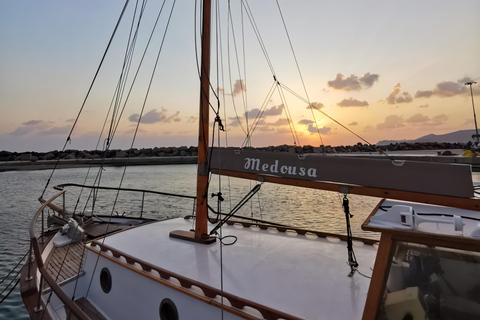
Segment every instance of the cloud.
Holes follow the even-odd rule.
[[[345,99],[338,103],[337,104],[338,106],[345,107],[366,107],[369,105],[367,101],[360,101],[356,99],[351,98],[349,99]]]
[[[258,115],[259,117],[260,109],[256,108],[253,109],[245,113],[245,116],[249,118],[247,119],[255,119]]]
[[[186,121],[189,123],[193,123],[197,121],[198,117],[194,116],[189,116],[191,117],[188,117]]]
[[[269,109],[267,109],[263,112],[263,116],[272,116],[281,115],[283,111],[284,107],[284,105],[282,104],[278,106],[274,106]]]
[[[323,128],[317,128],[311,124],[309,125],[308,126],[308,132],[317,134],[318,132],[323,135],[327,135],[331,130],[331,128],[329,127],[324,126]]]
[[[241,80],[236,80],[234,84],[233,89],[232,96],[236,96],[238,94],[242,92],[246,92],[246,86],[244,82],[244,80],[240,79]]]
[[[59,127],[54,127],[47,130],[42,131],[38,132],[38,135],[67,135],[70,131],[72,127],[73,126],[68,125],[67,126]]]
[[[412,102],[413,99],[411,95],[407,92],[401,92],[401,87],[400,83],[398,83],[390,94],[386,99],[387,103],[391,104],[408,103]]]
[[[324,104],[323,104],[319,102],[313,102],[308,106],[307,105],[306,109],[314,109],[319,110],[325,107]]]
[[[24,122],[21,126],[17,128],[12,132],[9,133],[9,135],[18,136],[28,136],[26,135],[34,136],[32,135],[39,136],[63,135],[67,135],[70,131],[72,127],[71,125],[61,126],[63,127],[57,127],[53,126],[55,122],[48,122],[41,120],[31,120]]]
[[[44,123],[44,121],[42,120],[32,120],[22,123],[22,125],[29,126],[33,126],[38,125]]]
[[[306,125],[313,124],[314,122],[314,121],[307,119],[303,119],[299,121],[298,124],[302,125]]]
[[[163,108],[162,109],[159,113],[156,109],[154,109],[144,114],[141,119],[140,122],[145,124],[162,123],[170,123],[171,121],[178,122],[182,120],[179,117],[180,112],[178,111],[174,114],[170,116],[167,114],[167,110]],[[134,122],[138,122],[139,118],[139,114],[133,114],[128,117],[129,121]]]
[[[437,115],[430,119],[428,116],[423,115],[419,113],[418,113],[405,120],[405,122],[407,122],[413,125],[430,126],[435,126],[442,125],[448,120],[448,116],[444,114]]]
[[[360,82],[366,86],[366,88],[373,86],[374,82],[378,81],[379,77],[379,75],[375,74],[366,73],[363,77],[359,78]]]
[[[280,134],[287,133],[291,133],[291,129],[287,127],[283,127],[285,128],[278,128],[276,131],[276,133]]]
[[[466,93],[469,91],[466,86],[462,83],[458,82],[447,81],[443,81],[443,82],[437,84],[434,90],[434,94],[439,96],[442,97],[450,97]]]
[[[266,109],[265,109],[263,113],[259,116],[260,110],[261,109],[255,108],[251,110],[244,114],[250,119],[255,118],[258,116],[264,117],[281,115],[285,106],[282,103],[281,105],[270,107],[272,108]]]
[[[467,76],[461,79],[457,80],[458,83],[463,84],[464,84],[468,82],[473,82],[475,81],[471,78]]]
[[[268,125],[279,126],[284,126],[289,124],[289,122],[287,118],[282,118],[278,119],[276,122],[270,123],[268,123]]]
[[[418,90],[415,94],[415,98],[420,98],[422,97],[429,98],[433,95],[433,91],[429,90],[425,91],[422,91]]]
[[[375,81],[378,81],[379,75],[375,74],[366,73],[363,77],[360,77],[353,75],[347,78],[342,74],[338,73],[335,79],[327,82],[328,86],[338,90],[353,91],[357,91],[363,89],[369,88],[373,85]]]
[[[257,126],[262,126],[267,124],[265,120],[263,119],[261,119],[257,121]]]
[[[362,130],[365,132],[370,132],[374,130],[373,126],[369,125],[368,125]]]
[[[354,121],[355,122],[352,122],[348,125],[351,126],[357,126],[358,124],[358,123]]]
[[[402,116],[394,115],[390,115],[386,117],[384,122],[382,123],[377,124],[377,129],[383,130],[386,129],[397,128],[402,127],[405,125],[403,123],[404,121]]]
[[[418,123],[425,122],[429,120],[430,120],[429,117],[423,115],[419,113],[418,113],[404,121],[412,123]]]
[[[46,130],[50,125],[49,123],[42,120],[31,120],[24,122],[21,126],[17,128],[12,132],[9,133],[9,135],[18,136],[23,136],[31,134],[38,133],[39,131]]]
[[[38,130],[34,127],[26,126],[23,126],[16,128],[14,131],[9,133],[9,135],[20,136],[29,135],[27,134],[35,132]]]
[[[271,127],[267,126],[258,126],[256,129],[259,131],[265,132],[274,131],[275,129]]]
[[[473,81],[471,77],[465,77],[456,81],[457,82],[451,81],[443,81],[436,84],[433,90],[421,91],[420,90],[415,93],[415,97],[418,98],[422,97],[429,98],[432,96],[436,96],[444,98],[447,97],[452,97],[457,95],[468,94],[470,90],[468,86],[465,85],[465,83]],[[476,94],[480,93],[480,89],[473,88],[473,93]]]
[[[228,126],[236,127],[240,125],[238,118],[234,117],[231,117],[228,119],[233,121],[229,123]]]
[[[436,125],[442,125],[448,120],[448,116],[444,114],[440,114],[432,118],[432,120],[430,124],[431,125],[435,126]]]

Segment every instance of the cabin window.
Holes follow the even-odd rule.
[[[159,311],[161,320],[178,320],[179,318],[177,309],[175,303],[171,300],[167,298],[166,298],[164,299],[163,299],[160,305]]]
[[[383,299],[380,304],[376,319],[480,319],[480,277],[478,276],[480,268],[480,253],[434,246],[428,246],[404,242],[396,242],[393,246],[393,257]]]
[[[101,271],[100,276],[100,284],[103,291],[103,292],[108,293],[110,292],[112,285],[112,279],[111,274],[108,268],[104,267]]]

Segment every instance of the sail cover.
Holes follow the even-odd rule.
[[[471,169],[469,165],[410,161],[393,161],[387,158],[383,159],[371,159],[335,156],[326,156],[319,154],[300,154],[284,152],[273,152],[245,149],[215,148],[212,150],[210,168],[215,172],[220,174],[224,171],[249,173],[261,176],[275,176],[284,178],[338,183],[343,184],[414,192],[458,197],[469,198],[474,196]]]

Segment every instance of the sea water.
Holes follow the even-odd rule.
[[[237,214],[307,229],[345,234],[346,230],[342,201],[343,196],[333,192],[263,183],[260,190]],[[29,226],[32,218],[40,206],[38,200],[51,173],[50,169],[40,171],[14,171],[0,173],[0,279],[4,279],[9,272],[25,254],[29,247]],[[121,184],[123,188],[145,189],[191,196],[195,195],[196,165],[131,166],[126,170],[122,167],[108,167],[101,170],[101,186],[117,187]],[[135,215],[142,212],[144,216],[154,218],[180,217],[193,213],[193,201],[171,197],[137,193],[117,193],[113,191],[102,191],[97,195],[96,212],[106,214]],[[229,212],[258,182],[224,177],[219,181],[217,176],[213,176],[210,181],[209,202],[213,208],[217,208],[217,198],[211,198],[211,193],[217,193],[220,189],[225,200],[221,203],[221,212]],[[76,168],[56,170],[43,197],[47,199],[58,192],[51,187],[64,183],[93,184],[98,176],[98,168]],[[352,231],[355,236],[378,238],[378,234],[362,231],[360,227],[380,199],[368,197],[349,195]],[[17,287],[12,293],[0,306],[0,319],[29,319]],[[68,210],[79,212],[89,208],[84,205],[89,195],[88,191],[82,191],[81,200],[75,210],[75,204],[80,188],[67,188],[66,205]],[[7,280],[0,284],[1,292],[10,281]],[[478,182],[480,175],[476,174],[473,179]],[[61,197],[56,204],[62,205]],[[114,199],[118,199],[113,210]],[[85,181],[86,172],[90,177]]]

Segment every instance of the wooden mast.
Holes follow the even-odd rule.
[[[208,201],[208,155],[209,133],[209,110],[210,106],[209,99],[210,85],[209,81],[210,67],[211,10],[211,0],[203,0],[203,11],[202,40],[201,45],[202,49],[201,62],[201,75],[199,116],[198,155],[197,180],[196,209],[195,232],[191,232],[180,230],[171,231],[170,236],[172,237],[206,244],[215,242],[216,238],[208,236]]]
[[[209,132],[209,94],[210,90],[209,85],[210,61],[210,43],[211,21],[211,0],[203,0],[203,16],[202,37],[201,76],[200,99],[199,116],[198,157],[196,215],[195,234],[195,239],[201,239],[208,233],[207,226],[207,222],[208,208],[207,204],[208,182],[208,154]]]

